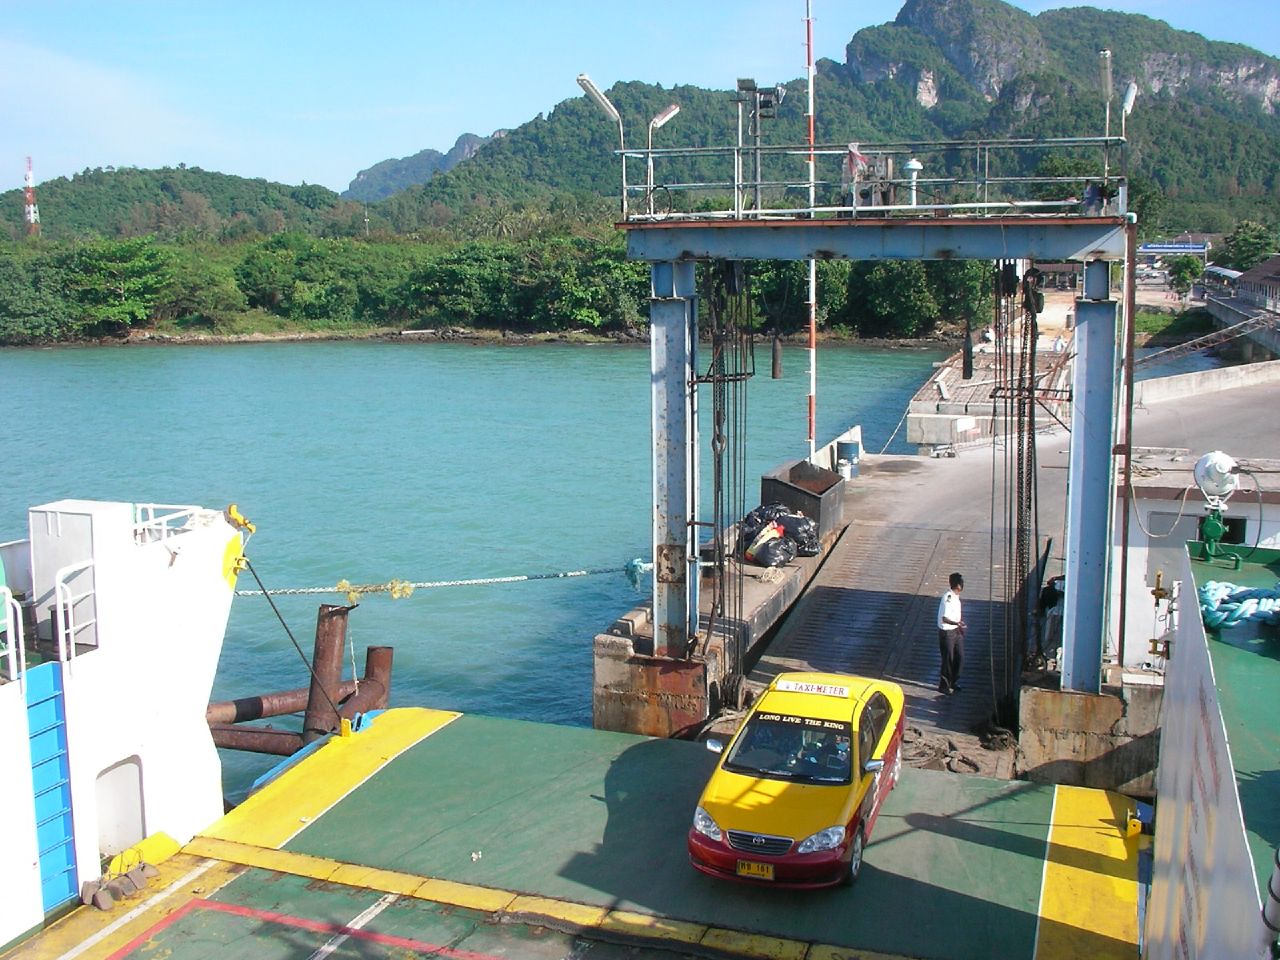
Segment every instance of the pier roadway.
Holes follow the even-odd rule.
[[[1005,671],[1003,634],[1006,605],[1003,557],[1007,536],[1003,526],[1004,441],[998,439],[960,449],[955,457],[868,456],[861,459],[859,476],[846,483],[845,517],[852,520],[805,593],[784,620],[778,634],[749,676],[751,686],[760,690],[778,673],[796,669],[846,672],[888,678],[902,685],[907,697],[907,725],[919,738],[908,744],[908,762],[1005,778],[1012,775],[1012,744],[985,750],[975,732],[994,714]],[[939,663],[936,620],[938,603],[954,570],[964,575],[963,614],[968,626],[959,690],[950,696],[938,693]],[[1040,535],[1061,550],[1065,495],[1066,438],[1060,434],[1040,436]]]
[[[92,958],[303,958],[437,955],[456,958],[709,955],[802,960],[903,957],[972,960],[978,958],[1133,957],[1137,948],[1137,840],[1123,836],[1128,802],[1115,794],[907,769],[881,814],[855,887],[805,892],[736,885],[704,876],[688,865],[685,838],[694,805],[716,757],[698,743],[402,708],[377,715],[364,731],[325,742],[187,845],[148,891],[106,913],[83,908],[13,954],[13,960]]]
[[[851,522],[749,676],[751,686],[760,690],[780,671],[814,669],[882,676],[902,684],[907,696],[907,724],[921,735],[907,750],[917,763],[1001,777],[1012,775],[1012,749],[985,750],[975,733],[994,712],[994,691],[1003,672],[1003,589],[1005,440],[999,438],[960,446],[955,457],[863,456],[858,476],[847,483],[844,515]],[[1230,369],[1215,372],[1212,394],[1187,384],[1185,397],[1167,389],[1168,399],[1143,405],[1134,411],[1134,447],[1186,450],[1179,486],[1189,483],[1189,466],[1202,454],[1218,448],[1238,456],[1280,458],[1280,434],[1256,412],[1274,407],[1280,379],[1226,387]],[[1049,574],[1062,572],[1068,436],[1057,426],[1037,438],[1039,535],[1052,540]],[[949,696],[938,693],[937,605],[952,570],[965,575],[964,616],[969,625],[959,693]],[[718,731],[728,733],[737,726],[730,716]]]

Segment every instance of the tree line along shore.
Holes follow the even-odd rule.
[[[622,236],[610,230],[600,235],[562,235],[521,239],[475,239],[459,242],[423,242],[410,239],[321,238],[287,231],[238,243],[162,241],[153,236],[68,241],[0,242],[0,343],[14,345],[138,337],[182,339],[299,336],[344,336],[407,331],[449,331],[445,336],[484,332],[507,337],[634,339],[648,328],[649,266],[626,260]],[[926,339],[968,319],[980,324],[990,309],[990,264],[944,262],[819,263],[818,319],[824,333],[837,338]],[[767,261],[750,266],[753,321],[760,332],[786,337],[807,325],[805,264]]]
[[[418,238],[413,237],[329,238],[289,230],[230,242],[139,237],[0,241],[0,344],[15,345],[122,339],[182,340],[377,335],[430,330],[442,338],[629,340],[644,336],[648,321],[648,264],[626,260],[622,234],[604,223],[575,232],[546,232],[524,237]],[[991,318],[993,266],[980,261],[818,261],[818,331],[829,339],[910,341],[952,337],[967,324],[982,329]],[[760,333],[787,338],[807,328],[807,266],[802,262],[766,261],[749,265],[752,322]],[[1219,262],[1247,270],[1276,239],[1272,230],[1246,221],[1225,241]],[[1203,264],[1191,256],[1170,273],[1175,289],[1188,288]]]

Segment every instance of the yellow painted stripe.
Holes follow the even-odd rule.
[[[333,737],[311,755],[296,764],[204,831],[206,837],[229,840],[262,847],[279,848],[403,752],[459,717],[459,713],[416,708],[388,710],[374,718],[369,728],[349,737]]]
[[[531,896],[518,896],[505,908],[505,912],[515,919],[526,916],[552,919],[576,927],[586,928],[600,926],[608,912],[606,908],[578,903]]]
[[[207,837],[196,837],[183,851],[195,855],[321,881],[337,883],[383,893],[391,893],[489,912],[505,910],[517,896],[512,893],[390,870],[345,863],[321,857]]]
[[[158,832],[147,837],[113,857],[103,874],[112,877],[118,876],[144,863],[156,867],[180,851],[181,845],[166,833]]]
[[[200,869],[202,862],[199,858],[177,854],[158,867],[160,873],[135,900],[127,900],[108,912],[82,906],[6,955],[6,960],[53,960],[71,955],[77,960],[94,960],[109,956],[149,929],[192,899],[206,896],[224,886],[244,870],[239,865],[220,863],[209,865],[188,883],[173,887],[179,880]],[[120,919],[137,906],[144,907],[122,924]]]
[[[669,919],[664,917],[614,909],[608,913],[599,926],[603,932],[629,937],[639,937],[691,944],[700,943],[708,929],[705,925]]]
[[[742,956],[767,960],[803,960],[809,945],[804,942],[766,936],[719,928],[710,928],[700,942],[704,946]]]
[[[415,898],[491,913],[502,912],[517,897],[514,893],[441,879],[428,879],[414,893]]]
[[[579,929],[589,934],[594,930],[609,935],[706,946],[727,953],[763,960],[803,960],[810,948],[808,942],[769,937],[592,905],[540,897],[335,861],[320,857],[209,837],[197,837],[182,850],[185,854],[322,881],[340,883],[370,891],[395,894],[509,917],[517,922],[546,921]],[[836,960],[831,948],[821,956]]]
[[[344,864],[330,859],[212,838],[196,837],[184,848],[184,852],[199,856],[320,880],[328,880]]]
[[[891,954],[885,954],[877,952],[832,945],[820,944],[815,944],[810,949],[804,960],[911,960],[903,955]]]
[[[1055,794],[1041,895],[1035,957],[1039,960],[1108,960],[1112,958],[1131,960],[1136,953],[1138,935],[1137,924],[1137,838],[1125,836],[1131,802],[1117,793],[1077,787],[1057,786]]]

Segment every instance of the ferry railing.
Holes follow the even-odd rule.
[[[151,504],[139,504],[134,508],[137,520],[132,529],[135,543],[143,544],[166,540],[190,528],[194,517],[198,514],[204,512],[205,508],[183,505]]]
[[[904,142],[869,145],[760,145],[625,150],[626,157],[644,160],[645,182],[623,182],[627,222],[679,220],[846,218],[900,216],[969,216],[1122,215],[1128,209],[1126,139],[1113,137]],[[1021,173],[1050,155],[1063,158],[1071,175]],[[814,201],[809,202],[808,158],[814,163]],[[1119,150],[1120,164],[1102,161]],[[935,175],[919,176],[928,169]]]
[[[88,589],[78,593],[72,593],[71,579],[92,570],[94,565],[93,561],[89,560],[59,568],[54,575],[55,600],[54,607],[54,625],[60,661],[69,662],[76,656],[77,635],[86,630],[94,630],[93,639],[89,646],[97,647],[96,626],[96,603],[90,611],[92,615],[82,619],[78,618],[76,611],[77,606],[94,599],[94,587],[91,575]]]
[[[8,587],[0,585],[0,603],[3,607],[4,643],[0,650],[3,654],[6,671],[3,681],[8,682],[18,679],[26,671],[25,647],[21,607]]]

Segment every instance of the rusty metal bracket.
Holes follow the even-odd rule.
[[[685,549],[683,545],[677,544],[658,544],[655,558],[655,574],[658,582],[675,584],[685,582],[686,576]]]

